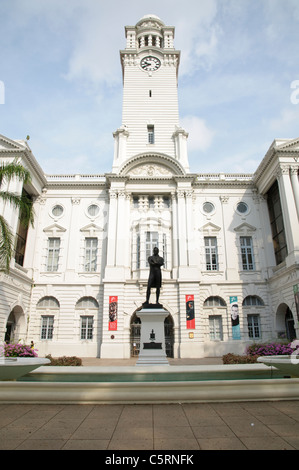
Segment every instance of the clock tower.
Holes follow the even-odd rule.
[[[189,167],[187,153],[187,132],[179,126],[178,92],[178,72],[180,57],[180,51],[174,49],[174,27],[166,26],[156,15],[146,15],[134,26],[125,27],[126,39],[126,48],[120,51],[123,77],[123,102],[122,125],[114,134],[115,143],[113,167],[113,173],[120,174],[125,166],[134,158],[144,155],[153,156],[156,160],[160,155],[175,160],[185,174],[189,172]]]

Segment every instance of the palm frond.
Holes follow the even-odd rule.
[[[28,226],[30,223],[33,227],[34,217],[34,211],[32,201],[24,194],[20,195],[12,193],[5,191],[0,191],[0,199],[13,205],[14,208],[20,210],[20,218],[24,226]]]
[[[29,183],[31,180],[31,175],[29,171],[21,164],[17,158],[12,162],[6,163],[1,161],[0,166],[0,187],[5,182],[9,182],[12,178],[16,178],[24,183]]]
[[[9,272],[10,262],[13,254],[14,242],[14,238],[10,228],[4,218],[0,214],[0,271]]]

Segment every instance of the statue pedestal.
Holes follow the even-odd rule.
[[[160,306],[150,305],[149,307],[145,308],[138,312],[138,316],[141,321],[140,351],[136,366],[153,365],[169,365],[165,350],[165,344],[164,321],[168,314],[169,313]]]

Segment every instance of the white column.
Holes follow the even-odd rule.
[[[131,270],[131,246],[130,225],[130,211],[131,199],[131,195],[130,193],[126,193],[125,198],[125,231],[126,235],[125,252],[124,262],[125,264],[125,268],[129,270],[127,274],[129,275]]]
[[[171,195],[172,205],[172,259],[173,269],[177,270],[178,264],[178,240],[177,209],[177,202],[176,193],[172,191]],[[174,277],[176,277],[176,273],[174,273]]]
[[[221,202],[221,207],[222,225],[224,253],[224,265],[225,279],[228,280],[229,276],[229,271],[230,267],[228,264],[228,249],[226,235],[226,226],[225,224],[226,220],[225,213],[225,209],[224,205],[228,204],[229,200],[229,196],[223,195],[219,197],[219,198]]]
[[[116,241],[116,266],[124,266],[126,243],[128,236],[126,229],[126,221],[125,198],[125,191],[120,190],[122,191],[118,191],[118,197],[117,218]]]
[[[107,266],[115,266],[116,244],[116,239],[117,217],[117,192],[111,189],[109,192],[110,199],[109,210],[108,226],[107,241],[108,241],[107,245]]]
[[[299,187],[298,172],[299,168],[295,166],[296,167],[291,167],[290,171],[291,177],[291,182],[294,195],[297,212],[298,220],[299,218]]]
[[[294,249],[298,249],[295,242],[294,238],[298,231],[298,220],[294,218],[294,214],[296,214],[296,209],[294,197],[289,174],[289,166],[282,166],[278,172],[277,178],[279,187],[280,197],[282,208],[285,231],[288,249],[288,254],[292,253]]]
[[[186,228],[187,250],[187,262],[188,266],[194,265],[195,261],[194,238],[193,224],[193,220],[192,213],[193,215],[192,204],[193,192],[191,189],[185,192],[186,200],[185,199],[186,205]]]
[[[178,223],[179,245],[179,263],[180,267],[183,266],[187,266],[187,250],[186,227],[186,215],[185,196],[185,192],[179,189],[177,193],[178,195]]]

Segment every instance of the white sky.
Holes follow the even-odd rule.
[[[122,80],[119,50],[125,48],[124,25],[135,25],[140,18],[149,13],[159,16],[165,24],[175,26],[175,48],[181,50],[181,61],[179,77],[179,97],[181,124],[189,133],[189,159],[191,172],[254,173],[274,138],[299,138],[299,91],[291,88],[293,82],[299,79],[299,0],[184,0],[152,0],[148,2],[138,0],[0,0],[0,133],[12,139],[24,139],[30,134],[29,145],[44,171],[49,174],[66,173],[103,173],[111,171],[113,155],[113,132],[121,125],[122,109]]]

